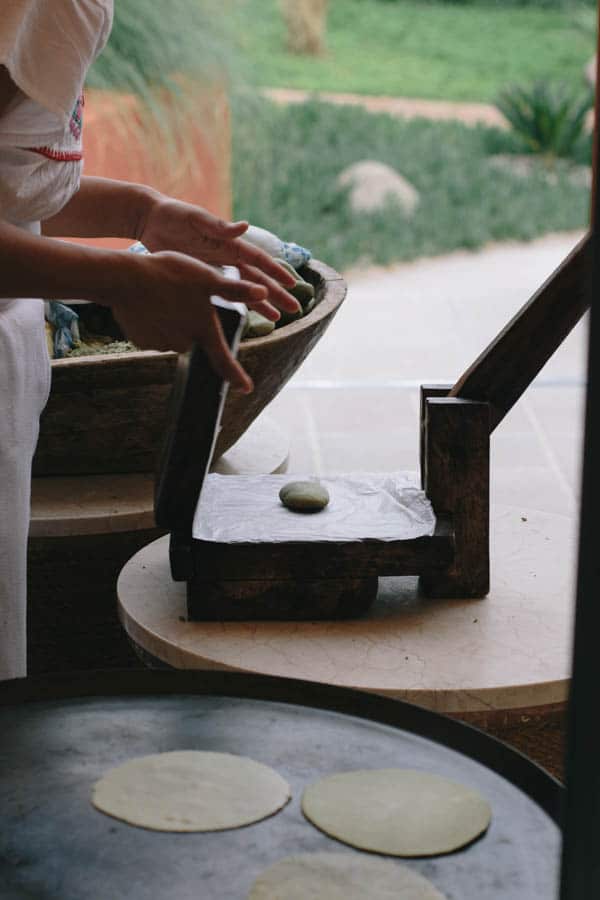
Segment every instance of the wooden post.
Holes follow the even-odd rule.
[[[600,833],[600,780],[598,776],[598,759],[600,755],[600,736],[596,720],[597,688],[600,677],[600,656],[598,652],[598,634],[600,630],[600,608],[598,604],[600,585],[597,532],[599,497],[596,468],[598,451],[598,391],[600,340],[598,298],[600,282],[600,241],[598,233],[599,200],[597,186],[600,164],[600,38],[599,34],[597,62],[592,224],[593,264],[591,283],[588,287],[592,302],[588,358],[588,377],[579,541],[579,559],[571,692],[569,704],[569,724],[566,773],[567,793],[565,808],[560,900],[584,900],[600,897],[600,856],[598,852],[598,840]]]
[[[592,233],[595,231],[597,222],[597,191],[600,162],[600,0],[598,6],[597,25],[598,30],[597,43],[596,66],[595,102],[594,123],[593,155],[592,166],[592,181],[591,212],[590,216]]]
[[[440,573],[422,576],[421,584],[426,594],[437,597],[483,597],[489,592],[489,471],[490,409],[488,403],[441,396],[425,396],[430,387],[423,390],[422,455],[423,460],[422,479],[423,487],[437,515],[450,515],[453,525],[455,544],[454,560],[448,569]]]
[[[587,235],[566,259],[498,335],[454,385],[450,395],[463,398],[489,401],[491,408],[491,431],[495,429],[567,336],[589,307],[589,297],[586,288],[591,266],[591,239]]]
[[[425,473],[426,463],[425,459],[426,449],[426,427],[427,411],[426,406],[428,398],[437,397],[447,397],[452,389],[452,385],[447,384],[421,385],[420,390],[420,473],[422,490],[425,490]]]

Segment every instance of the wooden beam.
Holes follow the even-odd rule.
[[[490,429],[494,430],[588,309],[589,297],[586,287],[591,265],[591,243],[589,233],[559,267],[458,380],[448,396],[472,400],[487,401],[491,408]]]
[[[256,543],[223,543],[195,540],[192,549],[194,560],[193,576],[198,581],[268,581],[348,578],[364,578],[375,576],[417,575],[424,571],[442,571],[451,564],[454,558],[454,536],[452,524],[448,518],[440,514],[434,535],[402,541],[388,541],[370,540],[261,543],[259,553]]]
[[[503,419],[588,309],[590,304],[590,293],[586,288],[591,278],[592,254],[589,232],[575,249],[458,380],[448,396],[489,402],[491,409],[490,425],[492,432]],[[599,149],[600,93],[598,89],[600,48],[597,57],[592,194],[590,219],[592,229],[595,223],[596,194],[599,168]]]

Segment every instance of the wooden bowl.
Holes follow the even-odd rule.
[[[52,361],[52,387],[48,403],[41,418],[38,444],[33,463],[34,476],[138,472],[153,471],[165,427],[167,406],[176,368],[177,353],[141,352],[68,358]],[[243,341],[237,356],[254,381],[255,389],[251,395],[228,393],[215,453],[216,459],[232,446],[287,382],[327,328],[345,297],[347,286],[340,274],[314,259],[302,272],[303,277],[315,286],[317,303],[309,315],[275,331],[267,336]]]

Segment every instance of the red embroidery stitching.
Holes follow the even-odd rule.
[[[32,147],[27,149],[54,161],[63,162],[70,162],[81,161],[83,158],[83,153],[79,151],[63,151],[55,150],[49,147]]]

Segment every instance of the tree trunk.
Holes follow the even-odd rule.
[[[287,28],[287,47],[289,51],[297,54],[318,55],[324,52],[325,42],[327,7],[327,0],[282,0],[282,12]]]

